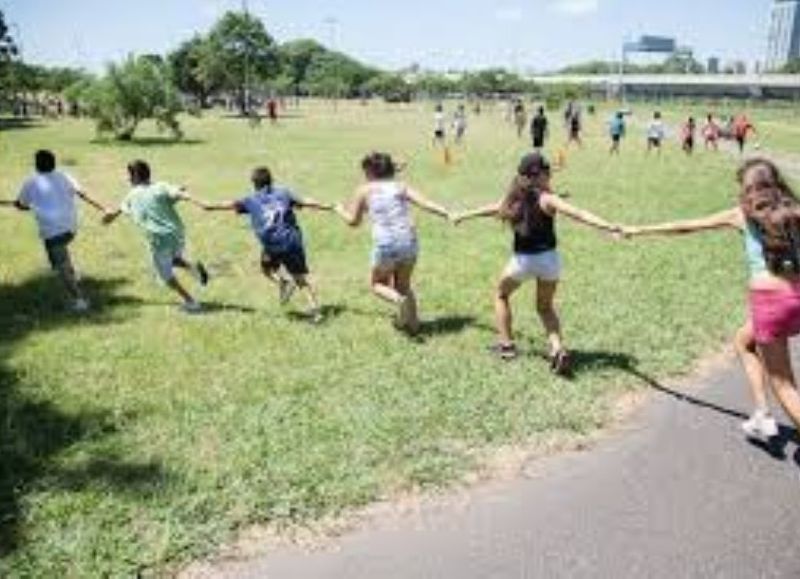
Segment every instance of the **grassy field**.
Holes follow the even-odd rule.
[[[738,238],[724,234],[677,240],[618,243],[562,220],[559,227],[566,270],[559,298],[568,344],[575,350],[577,375],[571,382],[551,376],[539,354],[545,346],[527,289],[516,298],[517,326],[527,355],[510,365],[490,358],[492,284],[509,255],[509,233],[488,220],[455,228],[426,216],[420,216],[421,258],[416,278],[424,323],[422,341],[409,341],[391,329],[389,312],[367,292],[369,230],[351,231],[332,216],[301,214],[310,259],[327,311],[327,322],[315,328],[301,318],[301,301],[284,311],[257,269],[258,249],[243,219],[209,214],[184,206],[191,252],[210,263],[215,280],[201,296],[210,311],[194,318],[180,314],[168,292],[155,283],[143,239],[128,221],[103,229],[92,210],[82,206],[82,227],[73,252],[96,310],[84,318],[65,313],[59,285],[46,273],[32,218],[8,210],[0,212],[0,506],[1,576],[99,576],[162,572],[209,552],[248,524],[298,525],[416,488],[441,488],[479,466],[492,450],[504,445],[533,445],[556,436],[580,436],[603,426],[613,400],[627,390],[643,387],[647,380],[685,372],[699,355],[716,348],[743,319],[744,276]],[[185,120],[187,143],[162,143],[147,126],[139,143],[123,145],[95,142],[90,123],[66,120],[0,133],[1,195],[13,196],[37,147],[52,146],[65,166],[97,196],[112,204],[126,191],[124,163],[138,156],[151,161],[157,178],[188,185],[196,194],[220,200],[246,191],[249,169],[266,162],[279,180],[321,200],[345,200],[359,182],[358,160],[370,149],[386,149],[408,160],[407,180],[453,209],[463,209],[500,197],[528,140],[517,140],[496,110],[471,119],[467,146],[455,152],[455,163],[447,168],[430,152],[431,111],[423,106],[345,105],[305,104],[277,126],[250,130],[244,122],[215,115]],[[609,218],[631,223],[702,214],[728,207],[735,196],[731,157],[701,153],[689,161],[672,148],[661,159],[646,157],[638,142],[629,142],[621,159],[608,159],[601,135],[605,111],[591,121],[588,147],[569,154],[567,168],[555,181],[578,204]]]

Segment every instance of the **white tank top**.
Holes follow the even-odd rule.
[[[394,181],[381,181],[370,184],[367,200],[369,214],[372,224],[372,234],[375,245],[385,245],[411,243],[415,241],[416,237],[410,214],[409,201],[404,186]]]

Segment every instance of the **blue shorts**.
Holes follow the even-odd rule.
[[[372,266],[375,268],[392,268],[401,265],[411,264],[416,261],[418,254],[418,245],[415,239],[414,241],[390,243],[377,245],[373,247],[372,256]]]
[[[264,247],[262,252],[261,261],[263,268],[271,271],[278,269],[282,264],[291,276],[303,276],[309,273],[304,249],[302,244],[293,244],[285,248],[276,249]]]

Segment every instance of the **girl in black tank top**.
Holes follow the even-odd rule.
[[[560,212],[577,221],[607,232],[621,233],[622,228],[569,204],[550,191],[550,165],[539,152],[523,156],[508,193],[501,201],[457,216],[454,220],[456,224],[471,218],[494,216],[499,217],[511,226],[514,238],[514,255],[500,278],[495,295],[495,310],[498,341],[491,349],[505,359],[516,358],[517,351],[513,338],[510,298],[527,278],[537,278],[537,310],[547,335],[550,348],[551,369],[560,376],[570,372],[570,359],[562,339],[559,318],[553,304],[560,271],[560,259],[556,250],[555,213]]]

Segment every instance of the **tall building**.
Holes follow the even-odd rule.
[[[767,69],[772,70],[780,68],[791,58],[800,58],[800,0],[774,0],[771,10],[768,38],[768,46],[766,64]]]

